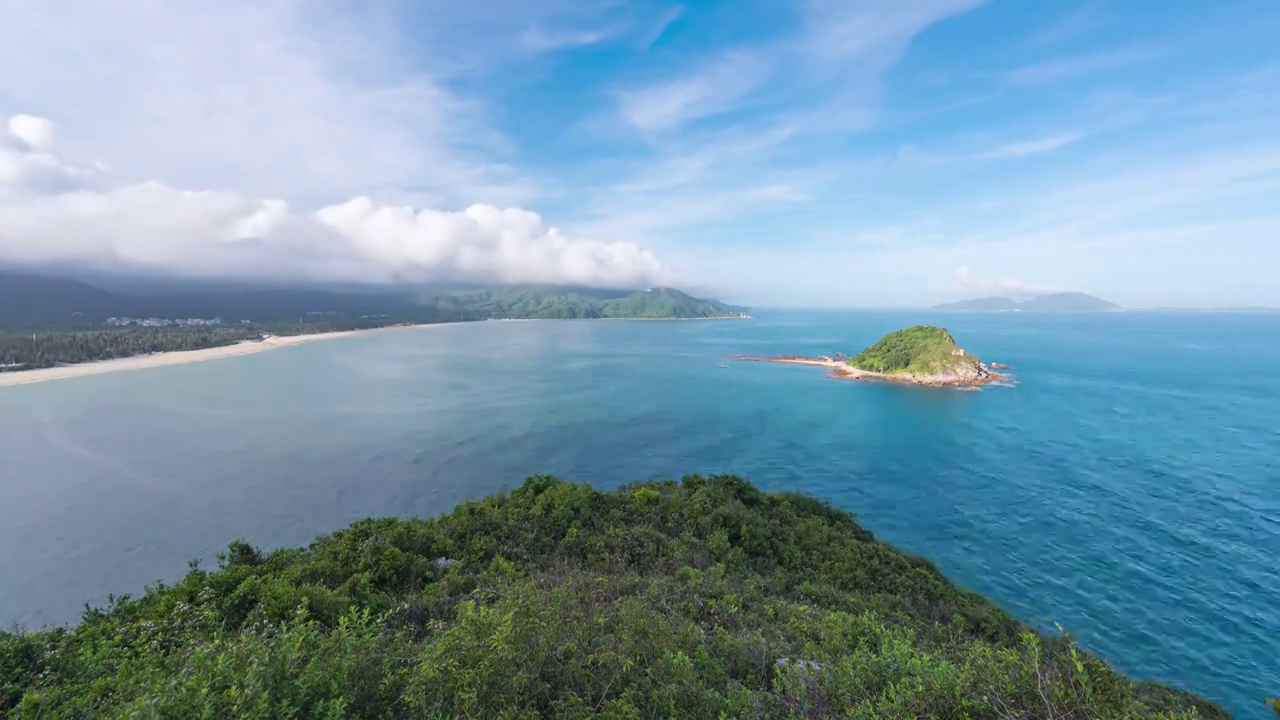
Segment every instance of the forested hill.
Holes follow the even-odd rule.
[[[402,322],[423,322],[501,318],[671,318],[732,317],[743,315],[743,310],[667,288],[634,291],[539,285],[504,286],[464,291],[449,291],[428,286],[373,286],[337,289],[321,287],[202,287],[198,290],[127,293],[107,291],[75,279],[0,271],[0,329],[99,328],[109,317],[202,318],[220,317],[229,322],[247,321],[258,324],[323,320],[329,322],[379,319]]]
[[[265,552],[234,542],[213,571],[194,569],[181,581],[85,614],[82,624],[66,630],[0,634],[0,713],[27,718],[420,718],[589,718],[1194,718],[1227,717],[1215,704],[1158,684],[1132,681],[1062,637],[1036,634],[983,598],[950,584],[931,564],[879,542],[848,515],[804,496],[764,494],[737,477],[694,477],[607,492],[536,476],[513,492],[465,504],[440,519],[365,520],[303,548]]]
[[[575,289],[544,286],[519,286],[444,295],[436,299],[437,306],[478,313],[486,318],[613,318],[658,319],[723,318],[745,316],[745,309],[729,306],[715,301],[700,299],[671,288],[657,288],[631,292]]]

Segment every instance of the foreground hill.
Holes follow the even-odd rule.
[[[966,300],[936,306],[935,309],[957,311],[992,312],[1102,312],[1117,311],[1121,309],[1118,305],[1084,293],[1072,292],[1040,295],[1021,299],[1002,297],[990,297]]]
[[[1153,683],[1131,681],[1062,637],[1036,634],[981,597],[951,585],[931,564],[879,542],[848,515],[804,496],[764,494],[738,478],[689,476],[680,483],[651,483],[606,493],[544,477],[532,478],[516,491],[465,504],[437,520],[365,520],[303,548],[264,553],[234,542],[213,572],[196,569],[179,582],[86,614],[75,629],[0,635],[0,712],[20,717],[275,718],[545,717],[684,718],[914,718],[1218,718],[1226,715],[1206,700]]]

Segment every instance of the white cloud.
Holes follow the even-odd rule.
[[[92,181],[98,171],[98,167],[83,167],[66,162],[51,153],[54,140],[54,126],[48,119],[20,113],[5,120],[0,114],[0,197],[8,190],[17,188],[58,190],[76,187]]]
[[[30,149],[40,152],[47,152],[52,148],[54,139],[54,132],[52,123],[46,119],[29,115],[21,114],[10,117],[7,124],[9,133],[15,138],[24,142]]]
[[[0,147],[0,262],[26,264],[73,264],[108,270],[128,270],[188,276],[378,281],[446,279],[499,282],[545,282],[605,286],[644,286],[661,282],[667,275],[653,254],[632,243],[599,241],[570,235],[546,224],[539,215],[522,209],[475,204],[462,211],[425,210],[379,204],[363,196],[309,213],[296,211],[285,200],[254,200],[235,192],[194,192],[153,181],[108,188],[85,182],[51,189],[36,170],[72,181],[77,170],[52,153],[34,151],[30,142],[19,148],[12,130]],[[38,125],[51,131],[53,125],[43,120]]]
[[[505,140],[488,126],[485,107],[454,92],[428,51],[405,37],[393,16],[353,5],[272,0],[169,1],[137,0],[9,0],[0,23],[0,67],[12,68],[0,85],[0,107],[36,109],[56,117],[68,135],[65,147],[76,156],[107,155],[121,177],[134,182],[156,179],[179,186],[227,188],[252,195],[283,195],[294,201],[321,202],[358,193],[402,191],[426,194],[451,202],[522,202],[528,198],[527,182],[495,160],[510,152]],[[39,145],[53,141],[41,128],[20,122],[21,134]]]

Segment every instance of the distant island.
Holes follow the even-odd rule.
[[[663,287],[639,291],[542,285],[519,285],[481,288],[383,287],[345,287],[261,288],[212,284],[147,288],[142,283],[135,292],[104,289],[76,278],[0,271],[0,384],[14,384],[13,374],[172,352],[173,357],[132,364],[118,363],[100,371],[204,360],[294,344],[303,339],[320,339],[379,328],[504,319],[709,319],[748,318],[748,310]],[[57,373],[47,379],[85,373],[82,368],[71,374]]]
[[[729,356],[733,360],[822,366],[830,369],[835,377],[859,380],[882,380],[937,387],[969,387],[985,385],[1005,378],[958,346],[949,331],[943,328],[926,325],[919,325],[890,333],[855,356],[848,357],[838,352],[830,356],[807,357],[801,356],[779,356],[773,357],[742,355]]]
[[[0,633],[0,716],[31,718],[153,717],[158,718],[914,718],[1149,718],[1219,720],[1229,714],[1202,697],[1151,681],[1130,679],[1068,638],[1020,623],[996,604],[947,580],[931,562],[883,543],[847,513],[806,495],[764,493],[737,476],[694,476],[603,491],[538,475],[511,491],[468,502],[441,517],[366,519],[298,548],[261,550],[243,541],[232,542],[213,568],[195,566],[184,578],[86,610],[75,627]]]
[[[1112,312],[1121,310],[1120,306],[1110,302],[1084,293],[1073,292],[1029,296],[1025,298],[989,297],[972,299],[938,305],[933,309],[952,311],[987,312]]]

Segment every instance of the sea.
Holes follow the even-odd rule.
[[[182,576],[191,560],[207,563],[235,537],[265,547],[298,546],[367,516],[431,516],[544,472],[604,488],[695,473],[736,473],[768,490],[806,492],[851,512],[881,539],[933,560],[952,581],[985,595],[1027,623],[1055,631],[1058,625],[1131,676],[1160,679],[1211,697],[1242,718],[1269,717],[1262,698],[1280,693],[1280,315],[1139,313],[1061,315],[791,310],[758,312],[750,321],[498,321],[386,331],[215,361],[0,388],[0,626],[30,628],[76,622],[84,606]],[[943,324],[971,353],[1012,366],[1010,382],[974,392],[830,379],[821,368],[726,361],[725,355],[854,353],[890,330],[918,323]]]

